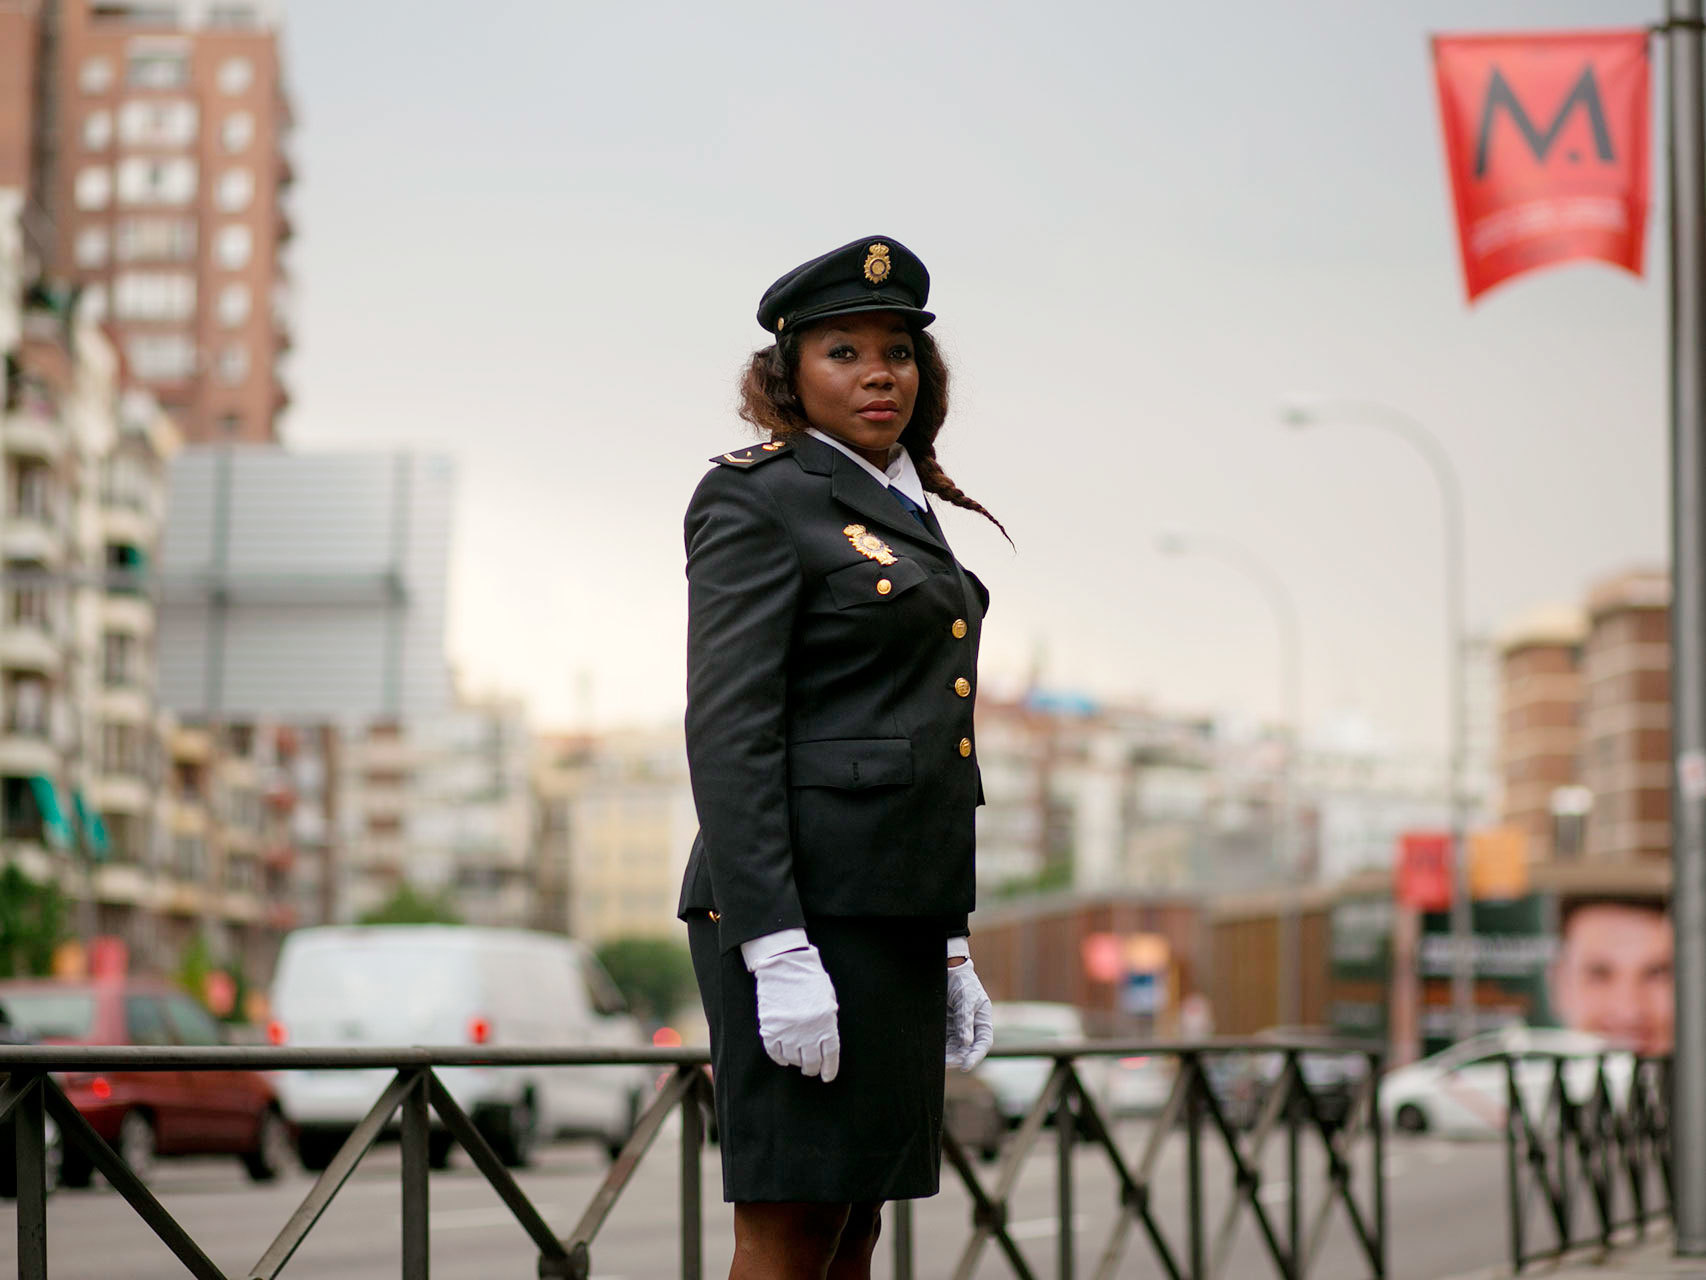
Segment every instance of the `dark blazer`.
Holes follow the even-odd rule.
[[[858,464],[815,438],[805,436],[721,454],[689,504],[685,522],[689,595],[687,751],[700,828],[687,867],[678,910],[718,912],[722,949],[780,929],[803,926],[807,916],[944,916],[946,933],[962,932],[974,899],[974,810],[982,799],[973,724],[978,648],[988,591],[954,557],[933,515],[923,524]]]

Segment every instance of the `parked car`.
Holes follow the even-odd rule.
[[[1298,1057],[1298,1069],[1312,1101],[1314,1112],[1330,1130],[1339,1127],[1347,1121],[1356,1092],[1368,1075],[1369,1061],[1363,1054],[1343,1052],[1331,1046],[1334,1035],[1329,1029],[1313,1027],[1273,1027],[1257,1032],[1253,1039],[1305,1047]],[[1220,1055],[1220,1062],[1208,1072],[1210,1085],[1230,1124],[1244,1129],[1256,1125],[1285,1070],[1286,1056],[1283,1052],[1256,1053]],[[1303,1100],[1294,1093],[1292,1103],[1301,1121],[1307,1114]],[[1321,1048],[1306,1048],[1316,1042]]]
[[[50,1194],[60,1186],[63,1164],[63,1145],[59,1129],[53,1117],[47,1114],[44,1118],[45,1189]],[[15,1149],[15,1120],[9,1117],[0,1127],[0,1198],[10,1199],[16,1196],[16,1167],[10,1155]],[[4,1008],[0,1005],[0,1044],[24,1044],[35,1043],[31,1036],[7,1022]]]
[[[1067,1004],[1044,1002],[996,1002],[993,1006],[994,1044],[998,1049],[1020,1045],[1045,1045],[1086,1039],[1079,1010]],[[1054,1060],[1046,1057],[987,1058],[975,1071],[989,1085],[1008,1127],[1017,1127],[1041,1094],[1054,1067]],[[1107,1093],[1108,1059],[1093,1057],[1079,1060],[1075,1068],[1083,1085],[1105,1114]]]
[[[238,1155],[252,1180],[276,1179],[290,1165],[292,1138],[272,1085],[263,1074],[247,1070],[109,1071],[67,1074],[59,1082],[68,1099],[138,1175],[146,1178],[156,1157],[220,1154]],[[190,996],[164,983],[138,978],[112,978],[97,980],[16,980],[0,982],[0,1006],[13,1029],[32,1040],[45,1044],[209,1046],[223,1043],[222,1027]],[[71,1187],[87,1186],[94,1168],[80,1151],[65,1148],[57,1154],[60,1182]]]
[[[1108,1066],[1106,1081],[1106,1099],[1109,1111],[1116,1117],[1149,1116],[1161,1112],[1171,1097],[1177,1073],[1177,1061],[1163,1054],[1147,1054],[1116,1059]]]
[[[1458,1138],[1489,1138],[1503,1135],[1508,1109],[1509,1081],[1504,1060],[1514,1054],[1518,1089],[1526,1112],[1537,1121],[1544,1111],[1555,1077],[1555,1062],[1564,1057],[1564,1086],[1572,1101],[1586,1102],[1596,1085],[1598,1056],[1612,1047],[1593,1035],[1566,1030],[1514,1026],[1468,1038],[1434,1055],[1389,1072],[1381,1083],[1380,1106],[1386,1125],[1411,1133],[1429,1133]],[[1612,1051],[1607,1059],[1607,1081],[1613,1105],[1623,1105],[1635,1070],[1633,1055]]]
[[[618,991],[591,953],[570,938],[521,930],[438,925],[320,927],[297,930],[284,940],[273,985],[271,1038],[278,1044],[339,1047],[473,1046],[575,1049],[642,1046],[646,1041]],[[653,1085],[648,1069],[636,1066],[439,1069],[438,1078],[508,1165],[530,1164],[538,1140],[555,1136],[594,1137],[614,1156],[628,1138]],[[394,1074],[389,1070],[309,1070],[278,1073],[284,1113],[298,1127],[298,1154],[309,1169],[324,1168]],[[448,1162],[454,1142],[434,1113],[428,1156],[437,1168]]]
[[[944,1125],[964,1149],[990,1162],[997,1158],[1009,1127],[993,1089],[975,1072],[969,1073],[951,1068],[947,1070]]]

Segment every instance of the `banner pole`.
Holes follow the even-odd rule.
[[[1676,1031],[1672,1138],[1674,1154],[1676,1253],[1688,1257],[1706,1256],[1706,650],[1706,338],[1706,79],[1702,73],[1702,0],[1668,0],[1666,43],[1670,249],[1670,364],[1671,368],[1673,596],[1671,607],[1673,795],[1673,927],[1676,949]]]

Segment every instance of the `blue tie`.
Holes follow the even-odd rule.
[[[890,491],[893,495],[922,526],[928,527],[924,508],[896,487],[891,486]]]

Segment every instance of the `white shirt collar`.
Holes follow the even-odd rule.
[[[922,507],[928,507],[928,499],[909,452],[898,443],[891,447],[887,470],[880,470],[864,457],[840,440],[814,427],[807,427],[807,433],[850,458],[886,488],[892,486]]]

